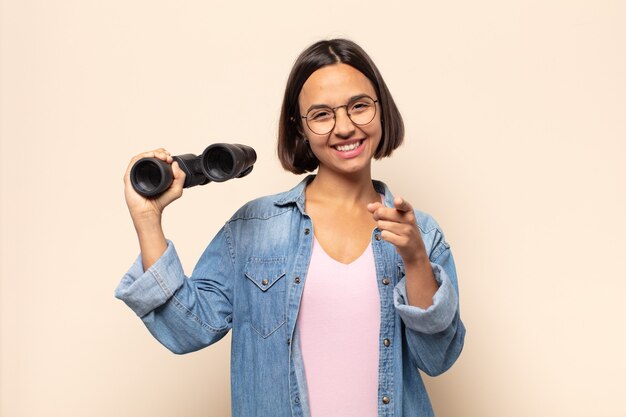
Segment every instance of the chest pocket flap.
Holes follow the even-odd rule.
[[[260,290],[264,292],[271,288],[277,282],[283,277],[285,276],[285,266],[283,261],[279,260],[271,261],[266,260],[262,261],[251,261],[246,265],[245,272],[246,277],[254,283]]]

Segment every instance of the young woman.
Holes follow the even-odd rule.
[[[434,414],[418,370],[436,376],[451,367],[461,352],[465,331],[459,316],[457,279],[452,253],[438,224],[429,215],[413,209],[407,200],[393,196],[385,184],[371,179],[371,159],[386,157],[402,143],[404,131],[401,116],[376,66],[361,48],[349,40],[337,39],[315,43],[300,54],[288,79],[280,120],[278,151],[283,168],[298,174],[318,170],[289,191],[251,201],[236,212],[212,240],[189,278],[185,277],[173,244],[165,239],[161,224],[162,209],[182,195],[183,173],[173,162],[174,184],[157,199],[144,199],[133,190],[129,178],[130,166],[141,157],[151,156],[172,163],[171,155],[163,148],[134,157],[125,176],[126,201],[139,238],[141,254],[116,289],[116,296],[126,302],[160,342],[175,353],[189,353],[214,343],[232,329],[232,412],[234,417],[281,416],[430,416]]]

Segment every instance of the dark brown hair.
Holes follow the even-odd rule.
[[[342,63],[352,66],[366,76],[374,86],[378,98],[381,111],[382,137],[374,156],[378,159],[391,155],[394,149],[401,145],[404,137],[404,125],[398,109],[379,71],[371,59],[363,49],[354,42],[344,39],[333,39],[320,41],[312,45],[302,52],[295,62],[288,79],[285,91],[279,122],[278,147],[278,155],[284,169],[297,174],[314,171],[318,166],[318,161],[305,141],[305,137],[302,128],[298,98],[304,84],[313,72],[325,66]]]

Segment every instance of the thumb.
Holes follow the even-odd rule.
[[[174,177],[172,186],[183,187],[185,180],[186,176],[185,172],[181,169],[177,161],[174,161],[171,166],[172,167],[173,177]]]
[[[371,203],[368,203],[367,205],[367,209],[370,213],[374,213],[378,208],[382,206],[383,205],[379,202],[375,202]]]
[[[178,198],[182,195],[186,176],[184,171],[179,167],[178,162],[174,161],[171,166],[174,179],[172,183],[169,188],[165,191],[164,195],[166,200],[174,200]]]

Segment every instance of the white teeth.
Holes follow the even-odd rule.
[[[335,146],[336,149],[342,152],[345,152],[353,150],[359,147],[361,143],[361,141],[360,141],[347,145],[341,145]]]

